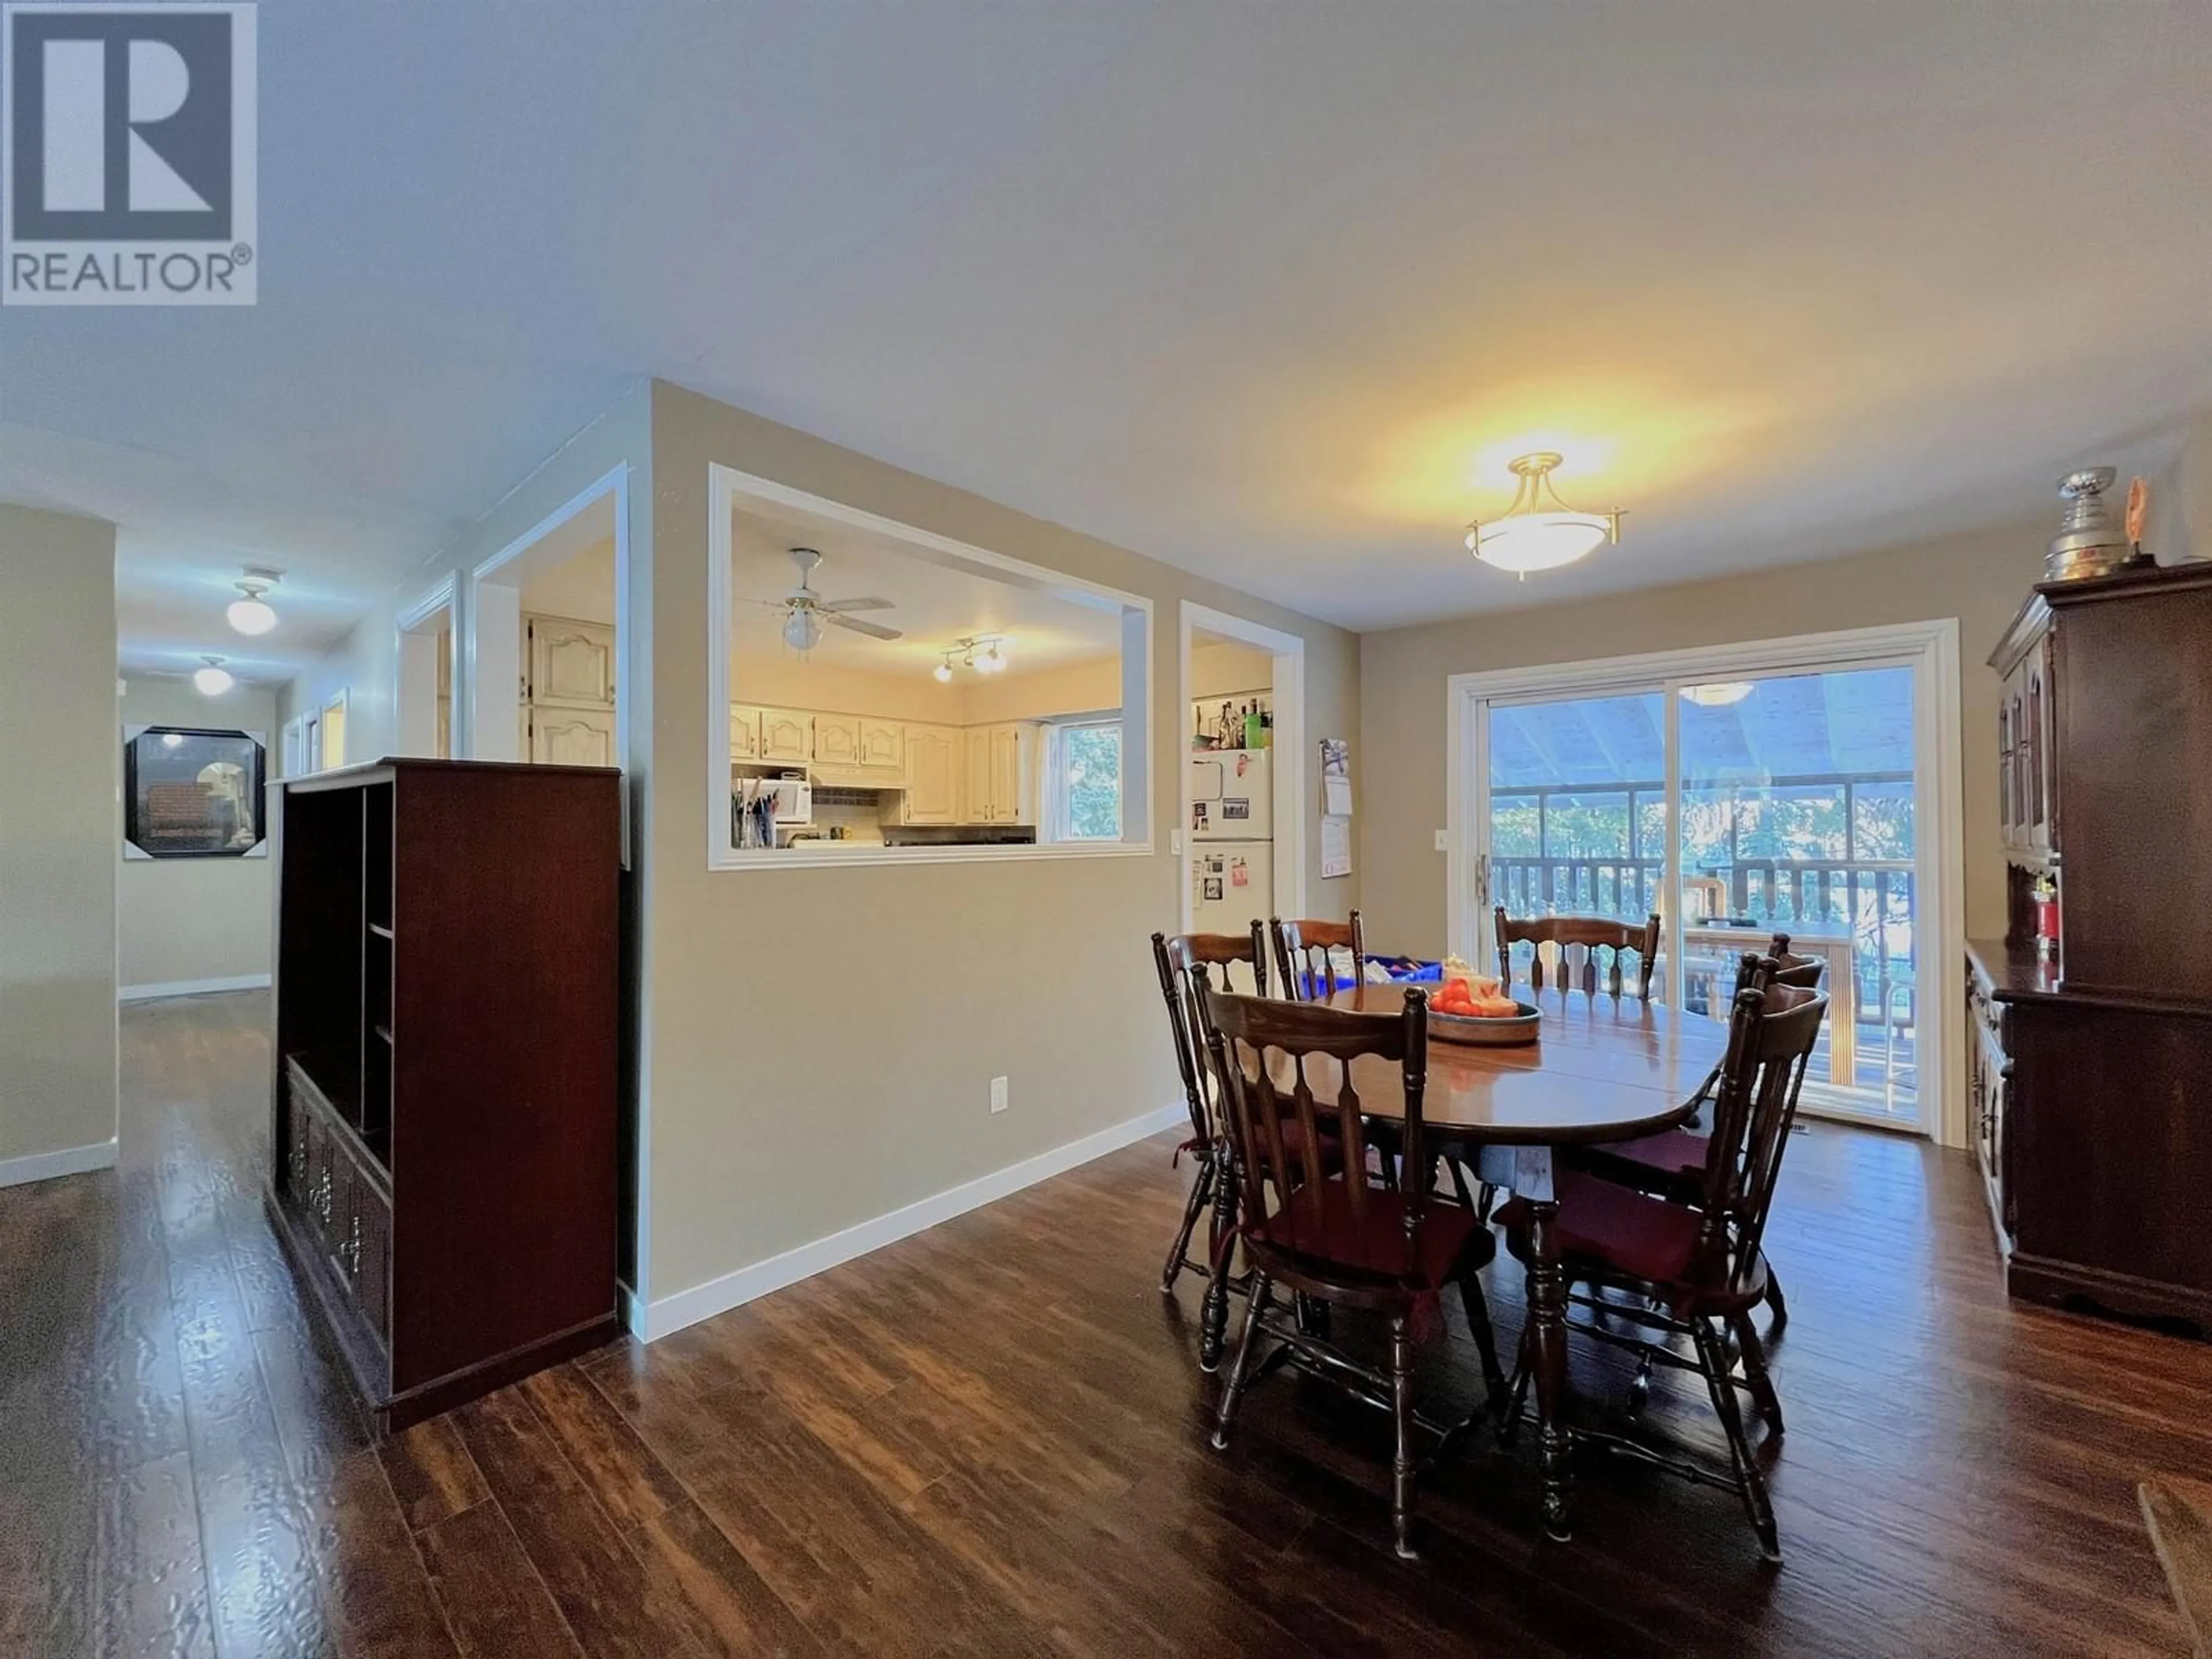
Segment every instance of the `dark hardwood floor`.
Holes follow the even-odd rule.
[[[1206,1448],[1200,1423],[1212,1386],[1195,1370],[1197,1281],[1165,1301],[1155,1279],[1182,1189],[1162,1137],[647,1348],[617,1345],[376,1445],[303,1314],[258,1204],[265,1133],[264,999],[252,994],[133,1006],[124,1014],[124,1155],[119,1170],[0,1193],[0,1655],[416,1655],[1761,1653],[2036,1656],[2186,1651],[2133,1495],[2145,1474],[2212,1472],[2212,1348],[2003,1301],[1978,1190],[1962,1158],[1878,1135],[1821,1128],[1794,1142],[1770,1239],[1794,1312],[1773,1358],[1790,1429],[1766,1448],[1788,1562],[1764,1571],[1734,1498],[1601,1458],[1582,1466],[1576,1541],[1539,1542],[1532,1451],[1473,1450],[1428,1484],[1425,1565],[1406,1569],[1390,1557],[1384,1419],[1282,1376],[1257,1388],[1227,1455]],[[1651,1419],[1708,1457],[1723,1454],[1703,1398],[1662,1375]],[[1471,1403],[1477,1372],[1462,1334],[1425,1351],[1429,1397]],[[1575,1369],[1597,1410],[1619,1397],[1621,1372],[1577,1344]],[[1491,1293],[1504,1340],[1517,1334],[1521,1301],[1512,1269],[1498,1268]]]

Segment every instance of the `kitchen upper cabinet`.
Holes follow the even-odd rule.
[[[978,823],[1027,823],[1035,822],[1033,777],[1038,727],[1032,722],[1016,722],[969,729],[964,734],[965,821]]]
[[[899,724],[864,718],[857,720],[857,763],[870,771],[903,774],[907,767],[907,728]]]
[[[761,759],[762,726],[763,711],[757,708],[733,706],[731,712],[729,728],[729,744],[732,762],[754,762]]]
[[[529,619],[531,701],[540,705],[610,708],[615,702],[615,629],[608,625],[535,615]]]
[[[901,804],[901,822],[909,824],[949,824],[959,823],[959,771],[963,734],[957,729],[930,726],[908,726],[903,732],[908,783]]]
[[[614,716],[611,711],[538,707],[533,714],[530,758],[534,763],[612,767],[617,763],[614,750]]]
[[[851,769],[859,765],[860,751],[860,720],[856,717],[818,713],[813,718],[813,761],[823,767]]]
[[[772,763],[805,763],[814,759],[815,717],[796,711],[765,708],[760,711],[758,760]]]

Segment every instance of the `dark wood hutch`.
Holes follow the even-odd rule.
[[[388,758],[282,782],[270,824],[276,887],[272,1167],[267,1203],[280,1237],[380,1425],[401,1428],[616,1334],[619,774],[611,769]]]
[[[2004,680],[2000,715],[2000,812],[2008,869],[2008,930],[2004,939],[1968,942],[1971,1120],[2011,1293],[2043,1301],[2079,1303],[2125,1316],[2185,1322],[2212,1335],[2212,562],[2039,585],[1989,661]],[[2059,925],[2056,952],[2038,952],[2033,892],[2043,879],[2057,886]]]

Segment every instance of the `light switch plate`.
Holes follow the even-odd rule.
[[[990,1111],[994,1115],[1006,1111],[1009,1102],[1009,1081],[1006,1077],[1001,1076],[992,1079],[989,1087]]]
[[[1183,835],[1182,830],[1177,830],[1171,832],[1170,840],[1170,854],[1179,857],[1183,852]]]
[[[1440,829],[1435,831],[1434,847],[1436,851],[1441,853],[1449,851],[1449,833],[1447,830]]]

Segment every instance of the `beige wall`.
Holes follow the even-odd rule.
[[[653,397],[654,696],[647,1008],[652,1190],[649,1294],[656,1302],[1169,1104],[1178,1097],[1145,939],[1179,917],[1179,862],[1169,853],[1181,739],[1175,655],[1177,601],[1187,598],[1304,636],[1312,729],[1353,730],[1358,711],[1358,642],[1352,635],[665,384]],[[714,461],[1066,574],[1153,600],[1152,854],[843,869],[708,871],[706,837],[708,467]],[[1313,904],[1337,915],[1355,898],[1352,883],[1321,881],[1309,872]],[[988,1082],[1010,1078],[1011,1109],[988,1114]]]
[[[115,815],[120,753],[115,668],[114,526],[103,521],[0,504],[0,1182],[111,1160],[117,1128],[117,1074]],[[26,1161],[103,1146],[58,1167]]]
[[[2003,884],[1995,803],[1996,677],[1982,665],[2038,576],[2051,525],[2041,519],[2021,526],[1712,580],[1364,635],[1361,642],[1361,742],[1354,752],[1362,904],[1366,935],[1377,949],[1435,955],[1445,945],[1446,856],[1434,850],[1434,833],[1445,825],[1446,681],[1448,675],[1947,617],[1960,622],[1967,927],[1970,935],[2002,930]]]
[[[828,662],[749,652],[732,657],[732,702],[873,717],[917,723],[961,726],[968,723],[968,687],[959,680],[942,685],[927,675],[889,675]]]
[[[1211,637],[1194,632],[1190,665],[1190,689],[1194,699],[1271,690],[1273,656],[1269,652],[1237,641]]]
[[[183,982],[264,977],[270,972],[270,860],[266,857],[149,860],[121,858],[121,820],[118,810],[114,835],[119,861],[116,877],[118,977],[123,990]],[[277,740],[275,692],[240,686],[217,699],[203,696],[187,681],[131,676],[125,679],[119,723],[231,727],[264,732],[275,770]]]
[[[522,611],[613,626],[616,620],[615,544],[611,538],[545,570],[530,572],[520,582]]]

